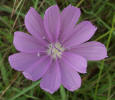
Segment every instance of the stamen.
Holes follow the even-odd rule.
[[[62,54],[64,51],[64,49],[59,42],[58,43],[52,44],[50,44],[48,50],[47,51],[48,55],[50,55],[55,59],[57,58],[55,57],[61,58]]]

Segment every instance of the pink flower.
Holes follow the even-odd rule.
[[[40,83],[40,87],[46,91],[53,93],[59,88],[61,84],[67,89],[71,91],[73,91],[81,87],[81,78],[79,74],[80,73],[86,73],[87,71],[87,61],[90,60],[101,60],[107,57],[107,51],[104,45],[100,43],[95,41],[87,42],[94,34],[97,28],[88,21],[84,21],[76,25],[76,23],[78,20],[80,16],[80,9],[72,6],[70,5],[67,7],[60,13],[59,9],[57,5],[48,8],[45,13],[44,18],[43,20],[40,15],[36,12],[34,8],[30,8],[30,9],[25,17],[25,25],[30,35],[23,32],[15,32],[14,36],[14,40],[13,43],[15,47],[19,52],[10,56],[9,57],[10,66],[16,70],[21,71],[26,78],[33,81],[37,81],[37,80],[41,79]]]

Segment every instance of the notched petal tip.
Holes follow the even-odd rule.
[[[16,35],[19,35],[25,32],[17,31],[15,32],[14,33],[14,39]]]
[[[40,88],[50,93],[51,94],[52,94],[58,90],[59,89],[55,90],[51,90],[47,88],[44,88],[40,83]]]
[[[87,24],[88,24],[88,25],[93,27],[93,28],[97,29],[97,28],[91,21],[85,20],[86,21],[82,21]]]
[[[11,67],[12,68],[16,70],[18,69],[15,69],[15,67],[13,67],[13,61],[14,63],[13,59],[13,55],[15,54],[13,54],[9,56],[8,59],[9,63]]]
[[[76,8],[80,10],[80,8],[76,7],[71,4],[70,4],[66,7],[71,7]]]
[[[76,87],[72,87],[69,89],[68,90],[72,92],[76,91],[77,90],[81,87],[82,83],[82,80],[80,76],[79,77],[80,81],[79,79],[79,84],[75,84],[78,86]]]
[[[30,10],[35,10],[35,8],[31,7],[30,6]]]
[[[8,58],[9,63],[11,66],[11,68],[13,68],[12,65],[12,56],[11,54]]]
[[[32,79],[32,77],[29,73],[23,72],[23,75],[28,79]]]
[[[26,15],[29,13],[33,12],[31,11],[36,11],[35,8],[31,7],[30,7]],[[26,16],[25,15],[25,17],[26,17]]]
[[[37,80],[33,80],[33,79],[32,75],[26,72],[22,72],[25,78],[29,80],[35,81]]]
[[[53,8],[54,9],[58,9],[59,11],[59,9],[58,5],[53,5],[50,7],[48,7],[46,11],[45,12],[45,13],[51,9]]]
[[[77,90],[81,87],[82,81],[81,79],[79,82],[79,84],[75,84],[78,86],[76,87],[73,86],[72,88],[72,86],[67,88],[65,86],[66,89],[72,92],[76,91]]]
[[[101,54],[103,55],[100,55],[100,60],[102,60],[108,57],[107,53],[107,49],[104,44],[103,44],[99,42],[98,43],[97,41],[98,45],[100,45],[101,50],[102,48],[102,53]],[[100,52],[101,52],[101,51],[100,50]]]
[[[96,32],[97,28],[91,21],[85,20],[86,21],[82,21],[85,23],[90,26],[90,27],[95,29]]]
[[[106,55],[105,58],[106,58],[110,57]]]
[[[20,35],[20,31],[15,31],[17,32],[14,32],[13,44],[16,48],[16,40],[17,34],[19,36]]]
[[[68,89],[69,91],[73,92],[77,90],[82,86],[80,84],[79,88],[78,86],[76,90],[76,88],[72,88]]]
[[[15,63],[14,59],[14,55],[16,54],[13,54],[9,56],[8,59],[9,63],[11,68],[18,71],[21,71],[19,68],[15,67],[14,61]]]
[[[86,74],[87,72],[87,70],[82,73],[82,74]]]
[[[30,8],[27,13],[26,15],[30,13],[30,14],[35,12],[36,13],[37,12],[35,8],[31,7]]]

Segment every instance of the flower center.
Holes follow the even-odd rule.
[[[50,55],[55,59],[57,58],[55,57],[61,58],[63,51],[64,53],[64,47],[63,49],[62,45],[58,42],[54,44],[49,44],[48,50],[47,51],[48,55]]]

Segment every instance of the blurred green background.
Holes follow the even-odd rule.
[[[0,100],[115,100],[115,0],[56,0],[58,1],[52,0],[0,0]],[[84,20],[88,20],[91,21],[94,25],[98,27],[98,29],[95,35],[91,40],[94,40],[99,41],[105,44],[107,48],[109,57],[102,61],[92,62],[88,62],[88,69],[87,74],[81,75],[82,79],[82,85],[80,89],[75,91],[76,92],[70,92],[65,89],[61,86],[59,90],[55,93],[52,95],[40,89],[39,85],[39,81],[35,82],[30,81],[24,78],[22,74],[21,73],[16,71],[11,68],[8,62],[8,56],[16,52],[17,52],[12,43],[14,31],[22,31],[26,32],[27,30],[25,29],[24,22],[24,17],[27,12],[31,6],[33,7],[43,16],[46,9],[52,5],[56,4],[57,3],[58,4],[61,10],[67,6],[67,5],[71,4],[74,6],[81,8],[82,14],[80,18],[80,21]]]

